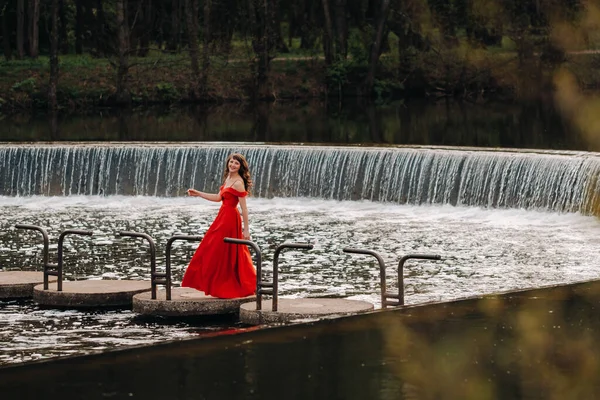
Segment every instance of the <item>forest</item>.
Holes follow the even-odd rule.
[[[600,1],[594,0],[172,0],[0,0],[2,46],[4,59],[0,64],[0,112],[36,109],[83,109],[96,106],[192,102],[253,101],[360,96],[373,101],[411,97],[452,98],[482,101],[492,98],[513,100],[551,94],[560,89],[585,93],[598,88],[600,56],[595,53],[600,46]]]

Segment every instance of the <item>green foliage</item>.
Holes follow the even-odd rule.
[[[42,70],[46,69],[48,65],[47,61],[47,57],[41,57],[37,59],[30,59],[16,60],[6,61],[0,64],[0,69],[5,70],[9,70],[15,72],[26,71],[30,72]]]
[[[358,29],[351,29],[348,40],[348,49],[349,55],[354,62],[358,64],[363,64],[368,62],[369,54],[369,48],[368,44],[373,36],[373,31],[371,26],[367,26],[362,31]]]
[[[179,99],[180,95],[177,89],[173,84],[166,82],[156,83],[154,90],[160,101],[176,101]]]
[[[350,60],[339,60],[333,63],[327,70],[326,75],[328,85],[332,87],[337,89],[339,94],[341,95],[343,86],[348,82],[349,75],[351,71],[354,63]]]
[[[492,93],[500,87],[512,88],[523,74],[511,60],[531,65],[542,59],[540,75],[552,73],[553,68],[568,64],[572,54],[565,58],[559,47],[551,47],[562,23],[574,22],[570,29],[581,30],[582,49],[600,48],[600,36],[596,15],[583,7],[581,0],[554,1],[511,0],[410,0],[391,2],[385,28],[391,30],[384,41],[383,53],[377,62],[372,93],[360,92],[370,63],[370,51],[378,12],[373,8],[374,2],[347,2],[343,15],[334,7],[330,11],[335,45],[339,51],[338,17],[344,16],[347,30],[347,59],[338,54],[331,65],[325,66],[322,37],[325,21],[321,1],[281,2],[277,18],[280,30],[276,31],[280,53],[269,51],[271,57],[267,78],[274,94],[287,97],[320,96],[329,93],[376,96],[378,102],[401,95],[465,96],[474,93]],[[133,13],[128,20],[131,29],[127,79],[134,102],[176,102],[190,98],[190,63],[187,51],[187,27],[181,8],[173,9],[173,2],[157,2],[152,8],[151,25]],[[82,20],[76,20],[76,2],[64,2],[66,35],[66,50],[75,48],[75,28],[81,29],[83,54],[60,54],[59,99],[76,108],[83,102],[100,103],[115,92],[115,42],[117,31],[115,2],[98,2]],[[263,33],[250,26],[245,3],[234,0],[219,0],[212,9],[209,51],[210,64],[207,96],[216,101],[223,99],[247,100],[253,98],[254,82],[252,68],[260,48],[252,45]],[[0,62],[0,92],[7,103],[25,108],[46,96],[49,70],[49,17],[50,6],[46,2],[40,20],[40,58]],[[577,75],[581,87],[600,87],[597,69],[589,63],[590,54],[578,56],[568,67]],[[15,2],[7,2],[8,29],[14,56],[14,37],[16,30]],[[256,7],[257,17],[264,22],[263,8]],[[201,11],[198,17],[201,28],[204,15]],[[147,53],[139,49],[150,46]]]
[[[359,86],[364,79],[368,67],[369,49],[368,43],[374,32],[370,26],[365,26],[362,30],[358,29],[351,29],[349,33],[348,42],[348,58],[346,59],[340,57],[328,67],[326,73],[327,85],[336,90],[341,97],[345,87],[350,85]]]
[[[84,55],[75,56],[71,55],[58,57],[62,68],[93,68],[100,64],[107,64],[106,60],[100,59],[95,59],[88,55],[84,54]]]
[[[64,99],[73,99],[73,100],[86,96],[86,93],[82,93],[80,89],[77,87],[72,86],[69,86],[65,87],[61,87],[58,94]]]
[[[375,79],[373,89],[376,95],[376,101],[380,103],[388,100],[392,98],[395,92],[399,91],[404,89],[404,84],[395,80],[389,79]]]
[[[29,94],[33,93],[36,89],[36,79],[34,78],[28,78],[24,80],[16,83],[11,87],[11,90],[17,92],[29,93]]]
[[[503,51],[516,51],[517,49],[516,43],[509,37],[504,35],[501,39],[500,45],[498,50]],[[494,51],[493,47],[491,50]]]
[[[327,73],[326,75],[329,82],[333,84],[343,84],[347,81],[347,77],[348,73],[352,66],[352,61],[348,60],[340,60],[335,62],[327,69]]]

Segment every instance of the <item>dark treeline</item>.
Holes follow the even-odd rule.
[[[188,53],[193,81],[190,86],[190,97],[203,99],[211,69],[211,56],[235,57],[234,44],[239,42],[247,44],[252,91],[256,98],[268,97],[268,82],[273,59],[289,52],[293,47],[322,58],[331,84],[351,79],[359,94],[370,96],[379,80],[384,78],[380,66],[383,53],[397,53],[396,74],[414,74],[417,57],[426,53],[439,58],[444,51],[466,45],[473,49],[499,47],[504,39],[510,40],[519,63],[525,65],[529,59],[536,57],[560,64],[566,50],[553,41],[550,31],[559,24],[576,24],[583,19],[589,0],[254,0],[0,0],[1,30],[4,56],[6,60],[50,56],[49,105],[56,108],[56,87],[58,79],[58,54],[89,54],[95,57],[110,59],[115,71],[116,103],[131,102],[127,78],[133,58],[147,57],[153,50],[165,54]]]

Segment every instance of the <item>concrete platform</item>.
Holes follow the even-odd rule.
[[[315,319],[368,312],[374,309],[373,304],[363,301],[333,298],[312,298],[286,299],[278,298],[278,311],[272,311],[272,300],[262,300],[262,310],[256,311],[256,302],[243,304],[240,307],[240,321],[247,324],[256,325],[267,323],[283,323],[301,319]]]
[[[166,291],[162,290],[157,292],[157,299],[153,300],[150,292],[138,294],[133,297],[133,311],[143,315],[154,316],[165,316],[178,317],[191,316],[214,315],[237,314],[241,304],[256,301],[256,296],[250,296],[242,298],[228,299],[224,299],[208,296],[203,292],[190,288],[177,287],[172,289],[171,296],[171,300],[166,300]]]
[[[132,304],[132,298],[136,294],[151,290],[151,286],[150,281],[116,280],[83,280],[79,281],[63,281],[63,291],[56,291],[56,283],[50,284],[48,290],[44,290],[42,285],[35,286],[33,290],[33,300],[42,305],[64,308],[88,308],[119,307],[130,308]]]
[[[35,285],[43,284],[44,280],[43,272],[31,271],[5,271],[0,273],[0,299],[16,299],[31,298],[33,295],[33,289]],[[55,277],[49,277],[49,282],[54,282],[58,279]]]

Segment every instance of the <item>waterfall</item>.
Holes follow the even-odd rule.
[[[222,182],[225,158],[235,150],[246,155],[254,181],[253,195],[260,197],[311,197],[340,200],[362,200],[415,204],[445,204],[484,207],[542,209],[560,212],[578,212],[600,215],[600,186],[598,180],[600,169],[600,157],[594,153],[569,153],[409,147],[377,148],[219,144],[98,144],[42,145],[0,145],[0,195],[9,196],[47,195],[54,196],[83,195],[127,195],[182,196],[189,187],[215,193]]]

